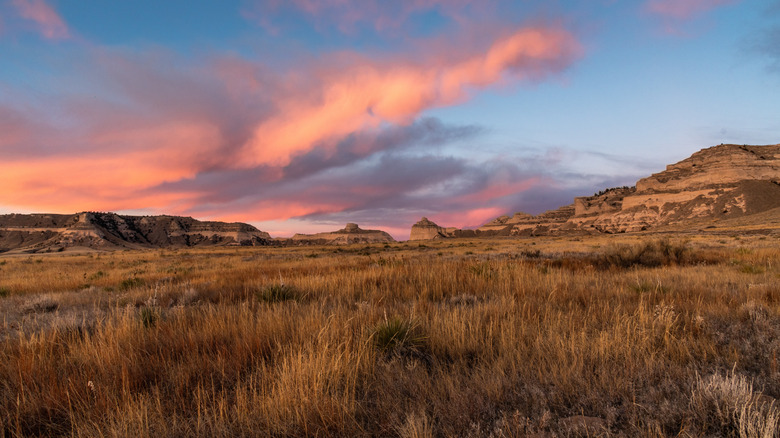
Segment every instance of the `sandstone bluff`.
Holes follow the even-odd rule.
[[[757,146],[737,145],[719,145],[699,151],[683,161],[670,165],[663,171],[637,181],[636,186],[608,189],[594,196],[574,198],[574,203],[536,216],[520,212],[510,216],[501,216],[474,230],[461,230],[441,227],[425,218],[413,225],[410,240],[444,238],[448,237],[506,235],[524,236],[566,234],[638,232],[676,226],[682,228],[700,225],[704,222],[754,217],[759,221],[759,213],[774,212],[780,214],[776,209],[780,208],[780,145]]]
[[[395,242],[391,235],[386,232],[379,230],[364,230],[354,223],[347,223],[344,229],[331,232],[312,234],[296,234],[291,238],[289,243],[294,244],[319,244],[342,245],[357,243],[370,243]]]

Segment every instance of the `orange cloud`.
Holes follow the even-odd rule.
[[[98,133],[90,138],[94,152],[67,156],[56,155],[34,158],[0,160],[0,184],[3,188],[2,204],[37,206],[60,211],[79,211],[87,209],[139,209],[177,205],[181,208],[188,195],[183,193],[172,193],[144,194],[144,190],[163,183],[195,176],[200,169],[196,160],[199,155],[209,153],[212,145],[217,144],[217,134],[213,127],[205,125],[167,123],[154,128]]]
[[[16,8],[20,16],[36,23],[42,35],[49,39],[64,39],[70,37],[70,33],[68,27],[57,12],[43,0],[13,0],[12,3]]]
[[[246,145],[243,163],[248,166],[267,164],[284,166],[289,163],[292,157],[312,149],[323,141],[362,129],[375,128],[384,123],[407,123],[427,109],[453,104],[468,97],[469,89],[482,88],[507,78],[518,79],[536,78],[550,71],[557,71],[568,65],[580,52],[580,46],[571,34],[561,29],[536,27],[523,29],[494,43],[486,53],[474,55],[450,62],[431,65],[413,65],[381,66],[366,61],[346,67],[337,74],[326,75],[318,100],[313,101],[306,95],[280,102],[278,114],[262,123],[255,129],[253,139]]]

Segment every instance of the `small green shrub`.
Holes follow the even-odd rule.
[[[645,293],[654,292],[665,293],[669,292],[669,288],[659,283],[655,284],[647,281],[643,281],[629,286],[631,290],[637,293]]]
[[[476,265],[470,266],[470,270],[475,276],[482,277],[487,279],[492,278],[495,272],[494,270],[488,262],[484,262]]]
[[[425,338],[422,334],[419,326],[414,321],[397,316],[390,319],[386,319],[377,324],[371,331],[371,338],[374,345],[380,350],[384,352],[406,349],[416,349],[423,345]]]
[[[140,313],[140,317],[142,325],[146,328],[150,328],[155,326],[159,318],[159,313],[156,309],[149,307],[143,307]]]
[[[136,277],[131,277],[126,279],[121,282],[119,286],[119,290],[127,290],[143,286],[145,283],[143,279]]]
[[[749,264],[746,263],[741,265],[740,272],[750,274],[761,274],[765,272],[764,268],[760,266],[756,266]]]
[[[97,272],[91,275],[88,279],[91,281],[99,279],[104,277],[108,275],[105,272],[101,271],[97,271]]]
[[[527,258],[537,258],[541,257],[541,252],[539,249],[533,250],[523,249],[520,253],[521,256]]]
[[[275,303],[293,300],[299,300],[302,298],[302,294],[294,287],[281,283],[267,286],[264,288],[256,292],[256,297],[259,301],[269,303]]]
[[[616,245],[608,247],[601,256],[598,264],[604,267],[611,267],[628,268],[636,266],[651,267],[678,265],[688,264],[695,261],[695,257],[692,256],[686,242],[678,243],[673,243],[666,239],[661,239],[655,241],[647,242],[634,245]]]
[[[9,289],[4,287],[0,287],[0,298],[6,297],[10,295],[10,291]]]

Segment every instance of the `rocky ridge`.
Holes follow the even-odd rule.
[[[57,214],[14,214],[0,215],[0,253],[11,251],[26,253],[52,252],[77,247],[102,250],[208,246],[239,245],[243,246],[266,245],[272,242],[270,235],[248,224],[204,221],[199,221],[190,217],[170,216],[132,216],[98,212],[83,212],[69,215]]]
[[[665,170],[637,181],[636,186],[608,189],[593,196],[575,198],[573,204],[535,216],[520,212],[510,216],[501,216],[474,230],[474,235],[538,235],[635,232],[654,229],[662,226],[681,225],[704,219],[718,220],[753,215],[780,207],[780,145],[757,146],[735,145],[720,145],[701,150],[685,160],[667,166]],[[421,221],[412,227],[412,240],[442,237],[457,237],[458,231],[432,233],[434,229]]]
[[[316,244],[343,245],[357,243],[372,243],[395,242],[392,236],[385,231],[377,230],[367,230],[361,229],[356,223],[347,223],[345,228],[336,231],[313,234],[296,234],[289,240],[294,244]]]

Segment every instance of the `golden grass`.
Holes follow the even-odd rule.
[[[692,235],[686,245],[674,238],[666,243],[684,252],[645,254],[648,237],[617,236],[590,238],[464,240],[346,247],[252,248],[107,253],[0,259],[0,313],[0,436],[523,436],[538,433],[566,436],[602,435],[679,436],[761,434],[774,437],[779,410],[773,398],[780,397],[780,285],[776,239],[747,238],[725,243]],[[652,249],[666,244],[655,240]]]

